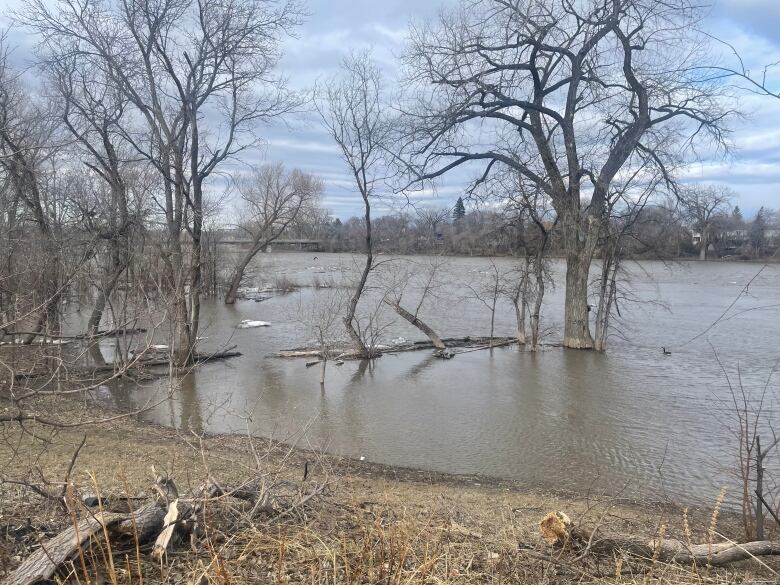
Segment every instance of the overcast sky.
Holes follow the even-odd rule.
[[[408,23],[413,20],[432,18],[447,0],[308,0],[310,17],[298,31],[297,37],[286,42],[285,53],[280,69],[295,87],[308,88],[319,78],[325,78],[336,72],[342,57],[352,49],[370,48],[390,79],[394,76],[396,55],[402,51]],[[732,138],[736,148],[728,159],[712,160],[688,169],[684,180],[726,183],[739,195],[738,204],[746,215],[751,215],[762,205],[780,209],[780,99],[747,95],[740,101],[748,118],[734,125]],[[280,161],[321,175],[326,181],[325,206],[342,219],[360,212],[360,203],[334,147],[320,128],[311,120],[293,121],[292,126],[279,125],[265,131],[266,147],[253,155],[254,161]],[[706,28],[735,46],[749,66],[758,70],[764,64],[780,61],[780,0],[716,0]],[[435,198],[421,199],[422,205],[451,206],[463,188],[467,175],[462,173],[440,185]],[[13,40],[21,45],[17,57],[23,56],[31,40],[14,33]],[[780,67],[775,74],[776,83],[780,86]]]

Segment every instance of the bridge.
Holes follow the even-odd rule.
[[[313,251],[319,251],[322,243],[320,240],[306,239],[291,239],[279,239],[275,240],[266,246],[262,251],[269,252],[275,249],[289,249]],[[217,242],[218,245],[227,246],[233,246],[245,248],[251,247],[254,243],[252,240],[244,239],[225,239]]]

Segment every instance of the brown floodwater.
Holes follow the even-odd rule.
[[[204,302],[203,350],[237,344],[242,357],[203,366],[181,379],[172,399],[143,415],[147,420],[174,427],[214,433],[249,433],[375,462],[460,474],[477,474],[509,478],[541,489],[605,490],[611,493],[688,501],[712,501],[722,485],[735,488],[737,446],[732,432],[737,423],[724,370],[753,397],[768,389],[763,409],[771,419],[776,411],[780,377],[769,378],[780,357],[780,266],[767,266],[742,296],[740,292],[762,267],[745,263],[677,263],[643,262],[629,265],[630,280],[607,354],[547,347],[535,354],[513,347],[465,353],[445,361],[425,351],[385,355],[372,363],[351,361],[328,367],[325,387],[320,388],[318,367],[306,368],[303,360],[287,360],[269,356],[280,349],[312,344],[311,307],[324,307],[337,289],[309,286],[342,283],[355,265],[351,255],[300,253],[263,254],[255,264],[256,284],[286,280],[306,286],[291,294],[276,294],[260,303],[244,299],[231,308],[213,300]],[[491,312],[472,293],[491,276],[489,258],[449,258],[441,269],[434,297],[419,314],[443,336],[487,335]],[[399,338],[421,339],[418,331],[383,308],[375,311],[382,285],[406,272],[410,258],[383,263],[362,309],[381,333],[375,342],[390,345]],[[100,388],[99,398],[114,407],[134,408],[164,391],[167,381],[132,384],[121,382]],[[543,316],[547,342],[555,343],[562,328],[563,290],[557,287],[546,299]],[[514,312],[508,300],[498,301],[495,335],[514,335]],[[244,319],[270,321],[270,327],[236,329]],[[509,272],[516,261],[494,260],[500,272]],[[409,290],[403,300],[413,306],[420,290]],[[562,264],[554,263],[555,280],[562,282]],[[664,357],[662,345],[673,353]]]

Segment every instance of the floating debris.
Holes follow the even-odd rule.
[[[270,326],[270,323],[264,321],[252,320],[242,320],[237,326],[237,328],[242,329],[254,328],[261,327],[266,327]]]

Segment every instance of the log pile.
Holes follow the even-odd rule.
[[[449,354],[441,357],[450,357],[459,353],[478,350],[501,347],[517,343],[517,339],[513,337],[496,337],[492,338],[481,336],[469,336],[465,337],[439,339],[436,345],[430,340],[409,342],[377,347],[380,354],[389,354],[413,351],[430,350],[435,350],[439,352],[445,351]],[[280,351],[272,356],[280,358],[321,358],[324,352],[321,348],[303,347]],[[328,359],[352,359],[361,357],[350,347],[331,347],[326,351]],[[438,347],[438,342],[447,347],[444,351]]]
[[[126,547],[140,551],[151,547],[151,558],[158,563],[163,560],[174,545],[188,541],[191,547],[196,547],[199,540],[206,532],[206,507],[222,509],[229,525],[259,522],[269,524],[278,519],[304,512],[310,501],[322,495],[327,484],[327,477],[321,482],[296,483],[262,476],[244,485],[227,488],[210,479],[200,487],[187,494],[180,494],[173,480],[158,475],[155,485],[156,498],[133,509],[129,502],[140,499],[136,497],[114,503],[130,511],[124,512],[113,511],[110,500],[95,499],[91,508],[75,498],[67,503],[73,519],[72,525],[45,541],[16,568],[6,581],[6,585],[30,585],[57,580],[58,575],[86,571],[85,558],[105,558]],[[84,554],[92,547],[99,547],[100,555]],[[208,532],[212,534],[222,529],[209,523]]]

